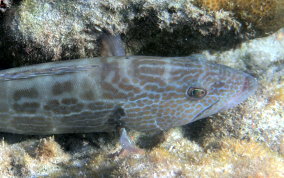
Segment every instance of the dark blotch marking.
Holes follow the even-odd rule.
[[[68,105],[72,105],[77,103],[79,101],[75,98],[66,98],[62,99],[62,104]]]
[[[74,105],[70,107],[71,111],[76,112],[81,112],[84,106],[82,103],[81,103]]]
[[[34,88],[30,88],[28,89],[24,89],[15,91],[13,97],[15,101],[17,101],[21,99],[22,98],[37,98],[38,96],[38,91]]]
[[[9,108],[7,104],[8,103],[1,103],[0,101],[0,112],[9,112]],[[0,118],[1,120],[1,116]]]
[[[65,82],[61,82],[63,83],[57,82],[52,86],[52,93],[55,95],[59,95],[66,92],[71,92],[73,89],[72,83],[71,81],[67,81]]]
[[[91,101],[91,100],[95,100],[96,98],[96,96],[94,92],[93,91],[95,87],[90,79],[84,79],[82,82],[81,86],[80,87],[80,88],[82,92],[80,95],[81,99]]]
[[[120,92],[110,84],[105,82],[103,82],[102,85],[103,93],[103,97],[107,99],[125,99],[129,96],[125,93]]]
[[[40,104],[35,102],[26,102],[22,104],[17,104],[17,103],[13,105],[13,109],[17,112],[28,113],[36,113],[38,108],[40,107]]]
[[[57,108],[61,105],[60,104],[58,100],[51,100],[49,101],[48,101],[46,105],[44,107],[45,110],[51,110],[55,108]]]
[[[96,98],[92,90],[88,90],[84,92],[81,96],[82,99],[87,100],[95,100]]]
[[[45,110],[50,111],[57,114],[68,114],[74,112],[81,112],[84,107],[84,104],[80,103],[77,102],[79,101],[75,98],[66,98],[62,99],[61,103],[57,100],[52,100],[48,101],[46,105],[44,107]]]
[[[60,102],[57,100],[51,100],[47,102],[47,103],[44,107],[45,110],[54,112],[55,113],[63,113],[61,112],[65,113],[69,113],[67,112],[65,112],[65,108],[61,106],[60,107]],[[61,110],[62,109],[64,110]]]

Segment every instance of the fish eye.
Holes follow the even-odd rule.
[[[187,95],[192,98],[198,99],[202,99],[205,95],[206,97],[207,92],[206,90],[202,88],[198,88],[190,87],[187,91]]]

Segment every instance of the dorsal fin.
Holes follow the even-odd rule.
[[[101,52],[101,56],[125,56],[125,51],[123,45],[123,43],[121,39],[120,35],[113,35],[106,33],[100,37],[101,49],[100,54]]]

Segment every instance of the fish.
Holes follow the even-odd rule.
[[[219,64],[208,62],[204,56],[197,54],[185,57],[162,57],[140,56],[109,56],[54,62],[1,70],[0,75],[0,131],[21,134],[34,134],[38,135],[72,133],[109,132],[121,127],[143,132],[152,132],[165,131],[171,128],[188,124],[234,107],[244,101],[257,90],[257,79],[247,73]]]

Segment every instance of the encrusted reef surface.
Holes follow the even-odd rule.
[[[73,134],[49,136],[25,136],[1,133],[2,141],[0,145],[0,174],[5,177],[36,177],[40,176],[63,177],[96,177],[100,176],[107,177],[159,177],[163,176],[174,177],[284,177],[284,124],[283,120],[284,102],[284,29],[268,37],[254,40],[241,44],[239,48],[220,52],[203,51],[209,60],[246,71],[259,78],[259,87],[257,93],[239,106],[225,113],[221,113],[180,128],[174,128],[163,134],[156,137],[152,137],[129,130],[129,135],[143,151],[134,153],[121,152],[121,147],[119,143],[119,134],[115,133]]]
[[[222,9],[226,11],[230,11],[234,13],[234,16],[244,22],[251,23],[256,28],[261,31],[266,32],[277,29],[284,23],[284,19],[282,18],[284,14],[284,0],[198,0],[195,1],[197,5],[210,10],[217,11]]]
[[[98,38],[105,31],[122,35],[128,54],[175,56],[188,55],[206,49],[229,49],[246,40],[266,35],[279,29],[283,24],[284,4],[282,0],[268,0],[264,2],[253,0],[233,0],[227,1],[215,0],[185,0],[181,1],[163,0],[110,0],[102,1],[80,0],[61,1],[41,0],[28,0],[16,1],[11,5],[10,0],[4,0],[9,7],[1,14],[3,27],[0,31],[1,35],[0,54],[2,66],[8,67],[57,60],[97,56],[99,51]]]
[[[242,40],[264,35],[256,24],[260,21],[251,22],[251,26],[243,27],[250,19],[239,15],[235,16],[229,11],[208,11],[208,7],[213,10],[218,4],[211,7],[212,3],[225,1],[198,1],[88,1],[46,1],[22,0],[15,3],[1,15],[1,28],[0,60],[1,68],[55,60],[97,56],[99,51],[98,40],[99,36],[106,30],[114,34],[121,33],[129,54],[178,56],[185,55],[198,51],[207,56],[208,60],[222,64],[248,72],[258,78],[259,86],[256,94],[237,107],[227,111],[179,128],[174,128],[163,134],[153,137],[140,133],[129,131],[129,135],[143,151],[135,153],[120,152],[119,133],[72,134],[49,136],[28,136],[0,133],[0,177],[155,177],[284,177],[284,28],[269,36],[240,43]],[[240,0],[232,3],[245,2]],[[251,3],[260,1],[246,1]],[[277,8],[282,7],[278,4]]]

